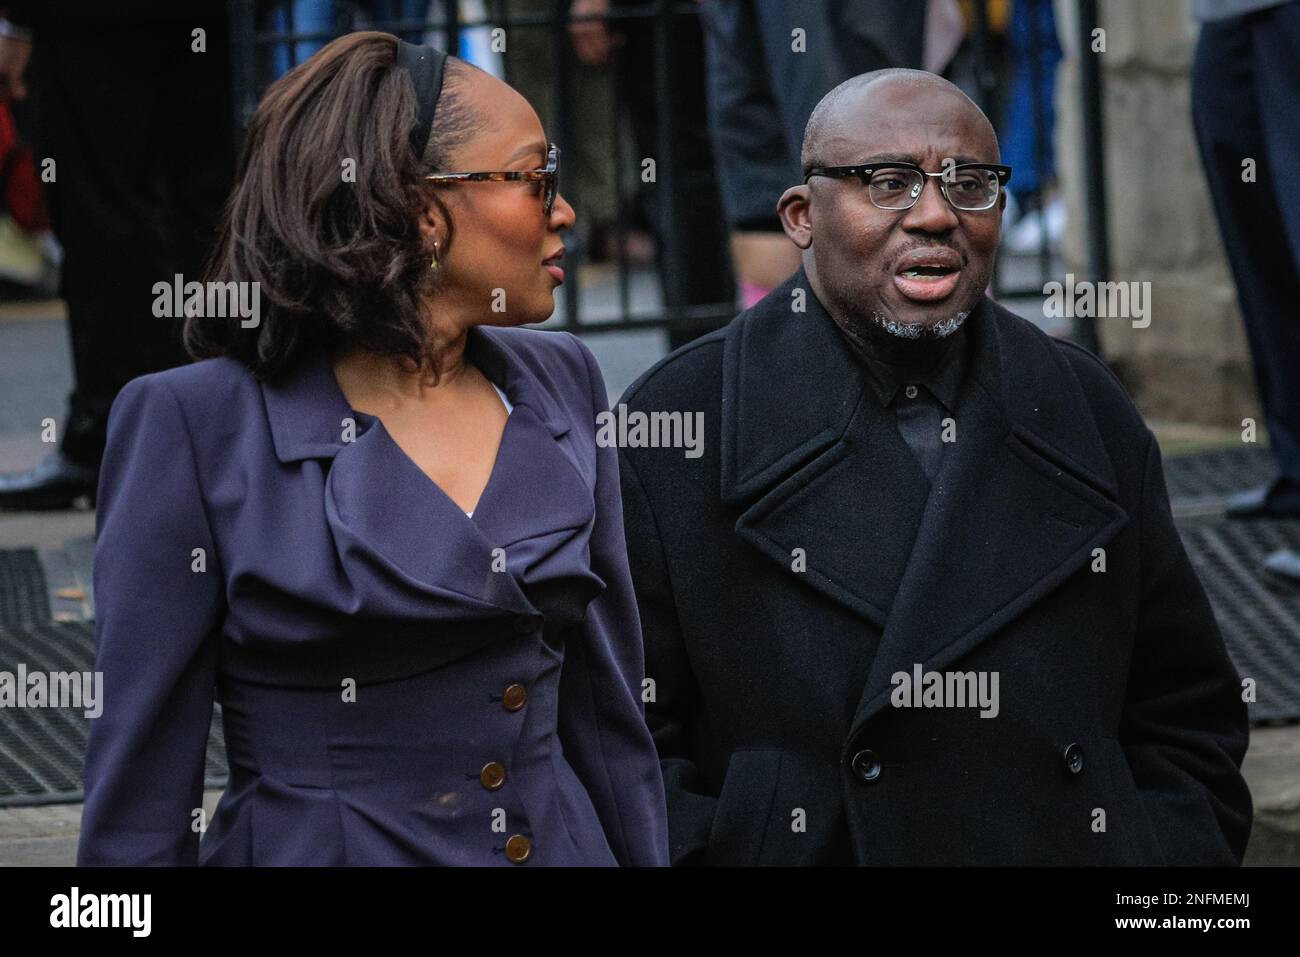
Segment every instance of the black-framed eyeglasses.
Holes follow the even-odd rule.
[[[1012,167],[993,164],[973,163],[953,165],[940,172],[927,172],[917,165],[902,160],[850,166],[812,167],[805,172],[805,185],[812,176],[857,178],[867,187],[869,198],[878,208],[897,211],[911,208],[919,199],[927,177],[939,177],[939,187],[946,200],[956,209],[964,211],[978,211],[992,208],[1011,176]]]
[[[548,144],[546,166],[542,169],[518,171],[493,171],[441,173],[426,175],[424,179],[438,186],[458,182],[507,182],[522,181],[542,183],[544,188],[544,212],[546,217],[550,217],[558,190],[559,160],[560,149],[554,143]]]

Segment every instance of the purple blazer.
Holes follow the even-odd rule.
[[[91,724],[79,864],[382,865],[398,864],[665,865],[668,860],[664,788],[642,701],[643,649],[624,542],[616,449],[595,444],[595,418],[609,403],[592,353],[572,334],[475,326],[466,353],[514,404],[491,476],[471,519],[396,444],[377,418],[350,409],[323,351],[310,351],[274,383],[262,385],[235,359],[212,359],[133,380],[114,402],[98,492],[99,526],[94,567],[97,661],[104,678],[105,711]],[[221,703],[230,783],[210,822],[200,812],[204,757],[214,696]]]

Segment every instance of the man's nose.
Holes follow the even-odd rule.
[[[959,220],[951,205],[941,192],[941,181],[939,177],[926,176],[921,193],[916,202],[906,213],[902,221],[903,228],[907,230],[935,233],[947,232],[958,226]]]

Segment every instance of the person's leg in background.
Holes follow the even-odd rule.
[[[1297,69],[1296,51],[1300,49],[1300,3],[1293,2],[1259,12],[1250,18],[1254,42],[1259,113],[1273,197],[1282,225],[1280,244],[1289,264],[1293,291],[1300,287],[1300,191],[1296,187],[1296,165],[1300,150],[1300,73]],[[1297,312],[1297,296],[1291,295],[1285,308],[1267,316],[1274,351],[1268,426],[1271,446],[1282,473],[1300,490],[1300,316]]]
[[[723,207],[731,232],[731,252],[742,308],[748,308],[797,269],[800,251],[783,235],[775,204],[785,189],[798,182],[798,162],[792,166],[786,131],[769,83],[758,15],[751,0],[706,0],[699,7],[705,42],[709,126]]]
[[[229,58],[220,21],[65,28],[37,36],[33,62],[33,90],[40,117],[40,156],[55,159],[56,178],[46,185],[52,225],[65,253],[60,292],[66,304],[75,381],[60,447],[31,472],[0,476],[0,508],[68,508],[81,496],[93,497],[110,408],[119,390],[134,377],[187,362],[176,322],[153,316],[153,284],[181,272],[186,280],[200,278],[205,240],[193,236],[198,204],[189,186],[177,193],[174,176],[183,176],[220,202],[230,184],[212,185],[209,163],[224,162],[228,178],[231,116],[229,108],[188,97],[186,87],[175,90],[176,99],[165,99],[159,77],[171,71],[178,80],[206,90],[214,83],[228,89],[221,103],[228,103]],[[209,52],[192,53],[190,31],[198,25],[208,28]],[[184,149],[188,167],[171,175],[159,158]],[[175,63],[188,63],[183,75]],[[177,216],[188,226],[176,228]]]
[[[1055,74],[1062,54],[1051,0],[1018,0],[1011,12],[1010,36],[1012,71],[1009,107],[999,135],[1003,162],[1016,170],[1010,188],[1018,218],[1009,227],[1003,241],[1008,251],[1020,255],[1037,254],[1046,237],[1048,248],[1059,248],[1065,225],[1064,200],[1052,193],[1055,184],[1054,129]]]
[[[570,60],[572,83],[570,142],[559,143],[563,152],[563,189],[579,217],[569,247],[583,247],[589,258],[601,258],[602,249],[593,248],[592,237],[615,218],[616,206],[613,163],[612,80],[608,65],[588,65],[573,55]],[[548,25],[517,25],[506,29],[506,47],[503,58],[507,82],[525,96],[537,111],[547,135],[558,142],[559,106],[554,97],[555,62],[552,52],[552,26]],[[494,0],[489,12],[499,19],[506,10],[511,17],[547,15],[551,9],[550,0]],[[566,29],[566,49],[571,50]]]
[[[1192,100],[1194,125],[1213,204],[1236,285],[1271,447],[1280,473],[1270,486],[1234,497],[1228,511],[1234,517],[1300,517],[1300,323],[1295,308],[1300,299],[1300,193],[1291,187],[1295,157],[1300,154],[1300,116],[1294,106],[1300,99],[1300,78],[1294,70],[1293,45],[1300,42],[1300,4],[1291,3],[1268,11],[1202,24],[1193,67]],[[1243,178],[1243,161],[1255,160],[1255,181]]]
[[[743,306],[750,306],[798,268],[799,252],[781,229],[774,207],[785,189],[802,182],[800,155],[807,120],[820,99],[840,82],[858,74],[891,66],[920,67],[922,60],[926,4],[915,0],[832,0],[814,5],[795,0],[705,0],[700,9],[706,31],[713,135],[724,199],[733,228],[732,247]]]
[[[232,112],[229,33],[223,19],[206,23],[209,59],[201,60],[170,44],[159,66],[158,84],[163,94],[149,135],[154,143],[166,143],[168,148],[156,150],[162,215],[161,242],[155,251],[156,273],[161,280],[178,273],[201,280],[225,201],[233,185],[235,160],[231,124],[221,120]],[[194,102],[204,104],[203,112],[193,109]],[[179,338],[180,323],[173,332]]]
[[[671,307],[721,306],[726,315],[712,323],[669,329],[670,351],[727,322],[733,313],[735,291],[728,246],[729,232],[721,203],[708,134],[702,30],[697,19],[678,16],[672,41],[674,56],[669,68],[673,133],[671,143],[661,144],[659,105],[656,98],[655,32],[647,20],[628,21],[620,28],[627,39],[614,54],[620,94],[630,120],[638,158],[665,155],[674,165],[675,216],[663,215],[668,198],[660,183],[642,184],[639,192],[656,240],[656,258],[665,304]]]

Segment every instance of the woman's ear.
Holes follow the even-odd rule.
[[[808,249],[812,242],[812,228],[810,187],[806,184],[791,187],[784,192],[777,204],[777,212],[786,235],[801,249]]]
[[[442,243],[447,233],[444,212],[440,204],[431,195],[427,195],[418,217],[418,224],[422,237],[426,243],[431,245],[435,241]]]

